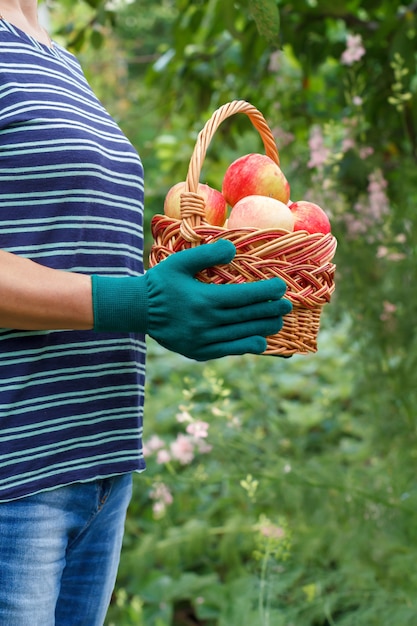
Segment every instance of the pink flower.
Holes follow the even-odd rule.
[[[372,217],[377,221],[381,220],[381,218],[389,212],[389,202],[385,190],[387,186],[387,182],[384,178],[381,170],[378,169],[369,175],[368,193],[369,195],[369,211]]]
[[[186,427],[186,432],[196,438],[206,438],[208,434],[209,423],[199,420],[191,423]]]
[[[347,152],[349,150],[354,148],[355,146],[355,142],[353,138],[347,137],[343,140],[342,145],[342,150],[343,152]]]
[[[150,493],[150,497],[154,502],[152,507],[153,511],[155,517],[162,517],[165,513],[167,507],[173,503],[173,497],[167,486],[163,482],[159,482],[154,484],[153,488]]]
[[[191,463],[194,457],[194,445],[192,439],[188,435],[179,434],[176,439],[176,440],[172,442],[170,447],[171,451],[172,457],[177,460],[184,465]]]
[[[377,250],[377,255],[376,253],[377,258],[386,258],[389,252],[388,248],[385,246],[379,246]]]
[[[388,321],[392,318],[395,313],[397,309],[396,305],[388,301],[384,301],[383,304],[383,311],[380,316],[381,321]]]
[[[280,539],[284,537],[285,533],[284,529],[271,523],[267,523],[269,524],[262,525],[260,529],[261,534],[264,536],[269,538]]]
[[[357,61],[359,61],[366,52],[363,44],[361,35],[352,35],[347,35],[346,48],[341,57],[341,63],[347,65],[352,65]]]
[[[310,159],[307,165],[309,168],[320,167],[324,165],[329,157],[330,151],[324,144],[324,140],[322,132],[320,126],[313,126],[309,140],[310,155]]]
[[[282,52],[279,50],[274,52],[270,55],[269,62],[269,66],[268,68],[271,73],[277,73],[281,70],[282,64]]]
[[[211,452],[213,448],[214,447],[209,444],[207,444],[205,440],[201,439],[197,439],[196,442],[196,446],[200,454],[207,454]]]
[[[388,260],[391,261],[395,262],[403,260],[407,258],[406,254],[398,252],[391,252],[387,257]]]
[[[343,218],[347,227],[348,233],[350,237],[356,237],[360,235],[366,235],[368,241],[375,241],[375,226],[381,223],[389,212],[390,208],[389,201],[386,192],[387,182],[384,178],[381,170],[377,169],[369,175],[368,182],[368,199],[363,198],[354,205],[354,212],[346,214]],[[382,245],[378,250],[377,254],[379,258],[386,256],[388,252]],[[378,229],[378,236],[380,237],[382,229]]]
[[[171,458],[170,454],[169,453],[166,449],[162,449],[157,452],[156,461],[159,464],[165,464],[170,462]]]
[[[368,224],[367,220],[365,220],[363,216],[358,215],[356,216],[349,213],[345,215],[344,220],[346,224],[349,236],[352,238],[354,238],[360,235],[364,235],[368,230]]]
[[[172,504],[173,500],[173,497],[167,486],[163,482],[158,482],[154,484],[153,488],[150,493],[150,498],[156,501],[160,501],[165,504],[168,505]]]
[[[278,146],[284,147],[290,144],[294,141],[295,137],[293,133],[286,131],[280,127],[272,128],[272,133],[275,139]]]
[[[145,457],[149,456],[158,450],[164,447],[165,446],[165,442],[158,436],[157,435],[153,435],[149,440],[149,441],[143,444],[143,453]]]
[[[149,440],[147,443],[147,449],[153,452],[161,448],[165,445],[164,441],[158,436],[157,435],[153,435]]]
[[[153,503],[152,509],[155,517],[162,517],[165,513],[166,509],[166,505],[162,502],[157,502]]]
[[[405,254],[401,252],[390,252],[390,250],[385,246],[379,246],[379,247],[376,254],[377,258],[383,258],[390,261],[400,261],[406,258],[406,254]]]
[[[369,156],[370,156],[374,153],[374,149],[372,147],[368,146],[363,146],[365,147],[360,148],[359,153],[360,158],[364,160],[365,159]]]

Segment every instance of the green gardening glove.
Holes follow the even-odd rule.
[[[287,288],[282,279],[276,278],[249,283],[220,285],[203,283],[194,277],[199,271],[217,265],[230,263],[236,252],[235,246],[228,240],[220,240],[211,244],[206,244],[171,255],[139,277],[112,277],[92,276],[94,323],[94,330],[108,332],[132,332],[147,333],[160,344],[170,350],[199,361],[231,355],[250,353],[260,354],[266,350],[266,337],[277,333],[283,326],[282,316],[290,312],[292,308],[291,302],[282,298]]]

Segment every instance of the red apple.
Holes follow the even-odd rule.
[[[295,220],[294,215],[287,205],[280,201],[273,198],[260,195],[251,195],[243,198],[234,205],[230,213],[227,224],[228,229],[247,227],[252,227],[260,229],[265,229],[272,228],[293,231],[294,222]]]
[[[294,231],[305,230],[309,233],[321,233],[326,234],[331,232],[331,225],[328,217],[324,210],[318,205],[308,201],[300,200],[289,205],[290,210],[293,212],[295,218]]]
[[[197,193],[203,197],[205,202],[205,219],[209,224],[217,226],[223,226],[227,216],[227,204],[221,192],[203,183],[199,183]],[[180,204],[180,197],[185,189],[185,182],[179,182],[169,189],[164,202],[164,214],[169,217],[176,219],[181,219]]]
[[[242,197],[253,195],[261,195],[277,199],[287,204],[290,196],[290,186],[285,176],[280,168],[271,158],[266,155],[256,153],[252,153],[241,157],[234,161],[227,169],[223,181],[222,188],[222,192],[228,204],[233,207]]]

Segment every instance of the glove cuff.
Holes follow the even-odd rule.
[[[93,330],[101,332],[131,332],[146,333],[148,326],[148,303],[147,284],[144,276],[134,277],[110,277],[94,275],[90,278],[92,282],[92,297],[94,321]]]

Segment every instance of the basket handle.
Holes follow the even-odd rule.
[[[245,100],[234,100],[218,108],[204,126],[198,135],[190,161],[185,184],[185,190],[181,198],[181,232],[186,240],[193,243],[199,242],[201,237],[196,234],[194,228],[200,225],[204,214],[204,201],[197,193],[202,167],[208,147],[217,129],[224,120],[238,113],[245,113],[259,133],[264,145],[266,155],[270,157],[276,164],[280,165],[279,153],[272,133],[265,119],[258,109]]]
[[[186,182],[186,190],[196,193],[202,167],[208,147],[217,129],[224,120],[238,113],[243,113],[247,115],[254,126],[259,132],[264,145],[266,154],[280,166],[279,155],[275,140],[269,127],[264,117],[253,105],[243,100],[235,100],[218,108],[199,133],[190,162]]]

